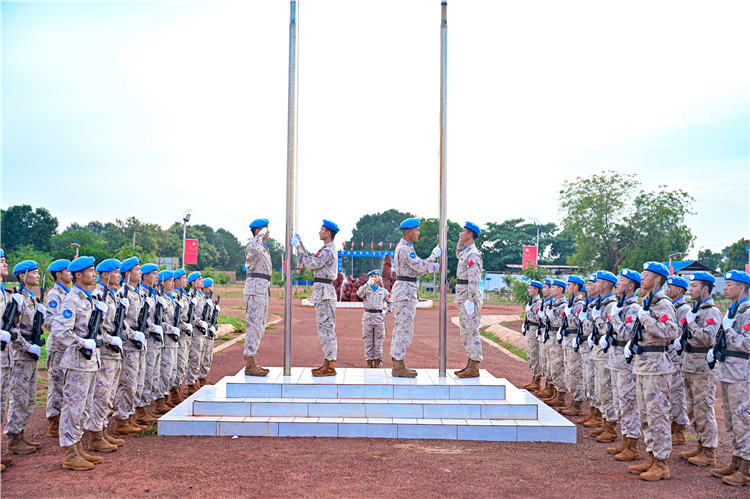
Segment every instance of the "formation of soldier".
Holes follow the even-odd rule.
[[[733,302],[724,317],[711,299],[716,278],[705,272],[696,272],[688,279],[670,275],[666,266],[658,262],[646,262],[641,273],[628,269],[621,270],[618,277],[607,271],[598,271],[587,278],[572,275],[565,281],[553,278],[530,282],[523,328],[533,380],[524,387],[567,416],[579,416],[575,423],[594,430],[590,433],[598,442],[611,443],[622,437],[621,443],[606,450],[616,461],[635,461],[644,458],[637,445],[642,436],[648,455],[643,463],[630,466],[627,470],[644,480],[653,481],[670,478],[668,461],[673,445],[687,444],[685,429],[691,423],[697,435],[696,449],[680,452],[680,458],[696,466],[715,466],[718,431],[714,410],[716,383],[720,382],[725,424],[732,446],[732,461],[727,465],[711,469],[710,474],[730,485],[750,485],[750,307],[750,277],[745,271],[733,270],[726,274],[725,296]],[[586,400],[589,404],[589,413],[584,415],[581,408]]]
[[[188,275],[184,269],[159,271],[154,263],[143,264],[135,257],[124,260],[106,259],[97,265],[93,257],[81,256],[72,261],[56,260],[47,268],[56,282],[45,296],[36,297],[31,288],[39,286],[40,276],[37,262],[30,260],[19,262],[11,271],[18,284],[13,293],[6,293],[2,280],[9,273],[4,254],[0,249],[0,309],[3,319],[1,333],[2,400],[0,410],[8,440],[7,453],[23,455],[36,452],[42,445],[26,437],[25,430],[36,402],[38,361],[44,344],[43,327],[50,331],[46,346],[49,385],[46,404],[48,424],[47,436],[57,437],[64,452],[62,468],[87,471],[103,461],[102,457],[88,452],[110,453],[126,443],[108,432],[109,417],[114,416],[114,434],[133,435],[153,425],[158,419],[205,384],[211,365],[219,304],[213,298],[213,280],[194,271]],[[85,431],[90,435],[86,452],[80,443]],[[1,469],[12,464],[12,459],[4,456]],[[180,388],[187,383],[187,394]]]

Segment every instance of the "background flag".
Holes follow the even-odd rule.
[[[197,264],[198,244],[198,239],[185,239],[184,246],[185,244],[184,252],[185,258],[184,264]]]
[[[526,268],[530,265],[537,265],[537,250],[536,246],[523,246],[522,259],[522,269]]]

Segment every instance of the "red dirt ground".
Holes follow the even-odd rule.
[[[56,439],[46,437],[46,422],[43,407],[37,406],[26,433],[42,442],[43,448],[32,456],[16,456],[16,463],[2,474],[0,493],[5,497],[157,497],[328,496],[495,497],[499,496],[614,497],[747,497],[748,489],[727,487],[708,475],[708,471],[679,461],[675,453],[688,447],[676,447],[670,462],[673,479],[656,483],[644,483],[605,453],[606,444],[598,444],[579,428],[577,444],[464,442],[425,440],[231,437],[128,437],[126,445],[115,453],[104,455],[105,462],[89,472],[67,472],[60,467],[62,454]],[[313,309],[297,306],[293,308],[293,365],[317,366],[322,358],[315,331]],[[411,367],[437,367],[437,310],[418,310],[414,338],[407,360]],[[336,317],[339,336],[339,367],[363,367],[364,359],[360,330],[361,310],[339,310]],[[527,365],[485,344],[485,360],[482,366],[518,385],[528,381]],[[241,343],[217,354],[209,381],[235,373],[243,364]],[[258,359],[264,365],[282,365],[283,326],[267,331]],[[448,366],[455,368],[463,367],[465,359],[456,327],[448,323]],[[729,451],[720,408],[716,406],[721,430],[719,456],[722,463],[728,459]],[[487,305],[484,314],[517,313],[518,308]],[[271,312],[281,314],[284,306],[279,301],[271,304]],[[388,332],[392,331],[392,317],[388,317]]]

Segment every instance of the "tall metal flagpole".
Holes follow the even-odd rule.
[[[291,335],[292,313],[292,247],[290,242],[295,228],[296,218],[296,177],[297,141],[297,79],[298,75],[297,62],[297,48],[298,44],[297,29],[297,0],[290,0],[289,48],[288,93],[288,121],[287,154],[286,212],[285,264],[284,275],[285,273],[284,343],[283,376],[291,376]]]
[[[439,242],[442,252],[440,259],[440,301],[439,324],[439,377],[446,377],[446,349],[447,305],[446,301],[447,295],[447,260],[448,256],[447,239],[447,216],[446,203],[447,180],[446,149],[447,115],[446,111],[447,101],[447,1],[443,0],[441,4],[441,31],[440,88],[440,201],[440,209]]]

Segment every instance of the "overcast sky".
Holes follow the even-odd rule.
[[[191,207],[194,221],[228,229],[244,242],[252,218],[269,217],[273,236],[283,238],[285,210],[288,29],[289,3],[283,0],[229,2],[11,3],[2,4],[2,207],[23,203],[47,207],[60,221],[61,230],[72,222],[106,221],[132,216],[167,227]],[[607,169],[639,174],[647,189],[661,184],[686,190],[697,200],[689,222],[697,238],[692,254],[705,247],[716,251],[750,233],[749,197],[750,87],[748,2],[526,2],[454,0],[449,3],[448,214],[451,219],[478,223],[533,216],[544,222],[559,222],[558,192],[563,182]],[[322,217],[338,222],[343,241],[361,215],[394,208],[426,217],[438,217],[439,7],[439,0],[299,0],[299,233],[313,247]]]

